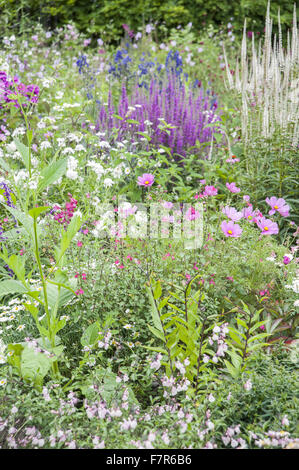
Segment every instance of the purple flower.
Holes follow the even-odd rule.
[[[278,234],[279,230],[277,223],[274,222],[269,219],[264,218],[266,217],[261,217],[260,219],[259,217],[256,221],[257,226],[262,230],[262,235],[267,235]]]
[[[230,183],[226,183],[226,186],[229,191],[233,193],[237,193],[240,192],[240,188],[236,187],[236,183],[234,182]]]
[[[237,221],[241,219],[243,216],[242,212],[239,212],[234,208],[227,206],[225,206],[222,210],[223,214],[224,214],[230,219],[233,221]]]
[[[154,175],[146,173],[139,177],[138,178],[137,184],[140,186],[151,187],[154,182]]]
[[[223,221],[221,224],[221,228],[223,232],[226,237],[231,237],[236,238],[240,237],[242,233],[242,229],[241,228],[238,224],[234,224],[233,221],[228,221],[230,222]]]
[[[270,204],[271,210],[269,211],[269,215],[273,215],[276,211],[280,213],[283,217],[285,217],[289,216],[289,205],[287,205],[285,200],[282,198],[277,198],[274,196],[270,198],[266,198],[266,201],[269,206]]]

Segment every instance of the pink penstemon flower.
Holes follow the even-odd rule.
[[[200,212],[195,210],[196,209],[192,207],[190,208],[189,208],[185,215],[185,218],[190,221],[198,219],[200,216]]]
[[[290,216],[289,215],[289,205],[287,205],[285,200],[282,198],[277,198],[274,196],[270,198],[266,198],[266,202],[269,206],[270,204],[271,210],[269,211],[269,215],[272,215],[278,212],[284,217]]]
[[[226,186],[229,191],[233,193],[237,193],[241,191],[240,188],[237,187],[235,182],[231,182],[233,183],[226,183]]]
[[[139,177],[138,178],[137,183],[139,186],[150,187],[154,182],[154,175],[146,173]]]
[[[241,228],[238,224],[234,224],[233,221],[228,221],[230,222],[223,221],[221,224],[221,228],[225,236],[228,237],[236,238],[240,237],[242,233],[242,229]]]

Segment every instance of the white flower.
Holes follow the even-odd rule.
[[[251,390],[252,386],[252,384],[250,380],[248,380],[244,385],[244,389],[248,391]]]
[[[208,401],[212,403],[213,402],[215,401],[215,398],[211,393],[208,397]]]
[[[289,426],[289,421],[287,417],[287,415],[284,415],[283,419],[282,420],[282,426],[287,426],[285,427]]]
[[[49,141],[43,141],[42,143],[41,141],[40,148],[43,150],[49,148],[51,148],[52,145],[51,144]]]
[[[67,170],[66,174],[67,178],[74,180],[76,180],[78,178],[78,174],[77,171],[75,171],[70,169],[68,170]]]
[[[110,148],[110,144],[106,141],[100,141],[98,144],[99,147],[102,148]]]
[[[105,178],[103,182],[105,187],[107,187],[105,188],[113,186],[114,182],[113,181],[111,178]]]

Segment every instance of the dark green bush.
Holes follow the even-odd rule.
[[[105,39],[112,41],[118,40],[123,34],[122,24],[126,24],[135,31],[143,25],[153,21],[164,28],[157,28],[160,32],[180,24],[185,25],[190,21],[199,32],[211,23],[217,26],[231,22],[237,35],[242,31],[245,16],[249,30],[262,33],[264,26],[264,21],[267,5],[267,0],[262,0],[255,2],[248,0],[236,0],[217,2],[213,0],[137,0],[133,2],[129,0],[95,0],[87,3],[83,0],[0,0],[1,15],[0,28],[8,29],[15,32],[25,20],[32,21],[40,21],[44,26],[51,28],[65,24],[70,21],[74,21],[79,30],[89,35],[94,34],[98,35],[105,33]],[[278,9],[280,6],[281,16],[282,29],[289,27],[292,23],[293,2],[286,0],[271,0],[271,15],[275,26],[277,23]]]

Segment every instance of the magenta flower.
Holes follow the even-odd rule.
[[[230,222],[223,221],[221,224],[221,228],[223,232],[226,237],[231,237],[236,238],[240,237],[242,233],[242,229],[241,228],[238,224],[234,224],[233,221],[228,221]]]
[[[283,258],[283,262],[286,266],[287,265],[291,262],[291,258],[287,255],[286,254]]]
[[[218,191],[214,186],[210,186],[206,185],[204,190],[203,195],[208,196],[212,196],[217,195]]]
[[[240,192],[240,188],[236,187],[236,186],[235,182],[231,182],[233,183],[226,183],[226,186],[229,191],[233,193],[237,193]]]
[[[289,205],[287,205],[285,200],[282,198],[277,198],[274,196],[270,198],[266,198],[266,201],[269,206],[270,204],[271,210],[269,211],[269,215],[273,215],[276,211],[280,213],[283,217],[285,217],[289,216]]]
[[[274,222],[269,219],[264,218],[266,217],[262,217],[256,220],[256,222],[257,226],[262,230],[262,235],[267,235],[278,234],[279,230],[277,223]]]
[[[233,221],[237,221],[241,219],[243,216],[242,212],[239,212],[234,208],[227,206],[225,206],[222,210],[223,214],[224,214],[230,219]]]
[[[139,186],[143,186],[148,187],[152,186],[152,185],[154,182],[154,175],[146,173],[139,177],[137,182]]]
[[[185,218],[190,221],[198,219],[200,216],[200,212],[196,211],[195,208],[191,207],[192,208],[189,208],[185,215]]]

